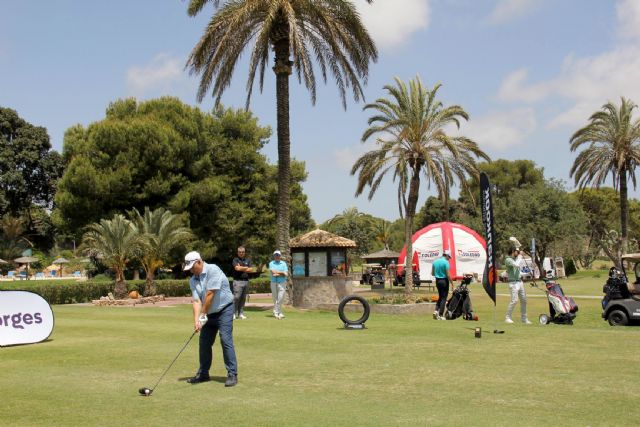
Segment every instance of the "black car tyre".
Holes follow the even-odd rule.
[[[339,305],[338,309],[338,313],[340,318],[345,324],[354,325],[360,325],[367,321],[369,317],[370,313],[370,307],[368,302],[362,297],[354,295],[350,295],[342,299]],[[363,307],[363,311],[362,315],[359,319],[353,320],[346,317],[344,311],[345,305],[352,301],[356,301],[360,302]]]
[[[609,313],[608,317],[608,321],[611,326],[626,326],[628,323],[628,319],[627,315],[624,311],[620,310],[613,310]]]

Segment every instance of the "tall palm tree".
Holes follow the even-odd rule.
[[[344,0],[321,1],[313,0],[231,0],[223,2],[219,0],[191,0],[188,7],[189,16],[196,16],[207,3],[213,3],[216,12],[205,29],[204,34],[191,52],[186,65],[190,72],[201,75],[197,97],[200,102],[210,89],[217,104],[224,91],[230,84],[237,61],[249,43],[253,41],[249,65],[249,74],[247,82],[247,109],[249,104],[256,73],[259,73],[259,86],[262,91],[270,47],[275,53],[273,70],[276,76],[278,163],[277,243],[285,258],[289,259],[289,236],[290,218],[289,209],[290,185],[289,81],[289,77],[294,68],[298,78],[310,92],[312,103],[316,101],[316,76],[313,65],[314,59],[325,83],[330,72],[334,78],[346,109],[346,91],[351,90],[353,97],[357,102],[363,95],[360,79],[366,83],[369,62],[377,60],[377,51],[352,2]]]
[[[146,207],[143,215],[135,208],[132,214],[134,227],[143,243],[143,251],[140,257],[140,261],[146,273],[146,279],[144,293],[145,296],[156,295],[156,286],[154,282],[155,273],[157,269],[162,267],[167,259],[171,250],[185,243],[191,239],[193,235],[189,229],[183,226],[181,218],[170,211],[163,208],[159,208],[153,211]]]
[[[393,170],[393,179],[398,181],[398,204],[401,217],[405,216],[406,273],[412,270],[412,242],[413,224],[419,193],[421,174],[429,187],[434,184],[439,195],[448,195],[448,187],[456,183],[466,190],[466,178],[470,176],[478,178],[479,172],[474,157],[490,160],[472,139],[461,136],[448,136],[444,128],[452,124],[459,128],[461,119],[468,120],[468,115],[462,107],[455,105],[446,107],[435,98],[440,84],[430,90],[424,86],[419,76],[409,82],[409,87],[397,77],[395,86],[389,85],[383,87],[391,97],[377,99],[374,103],[368,104],[363,109],[376,111],[368,120],[369,127],[362,136],[362,143],[375,135],[377,148],[361,156],[352,167],[351,174],[359,173],[356,196],[360,195],[366,187],[370,188],[368,199],[372,198],[387,173]],[[412,274],[406,274],[405,294],[411,294],[413,285]]]
[[[635,170],[640,163],[640,119],[632,120],[633,111],[638,105],[622,97],[619,108],[611,102],[604,104],[601,110],[594,113],[589,119],[590,123],[574,133],[570,140],[570,147],[572,152],[586,145],[576,158],[571,169],[570,174],[575,177],[575,184],[583,189],[590,184],[595,188],[599,188],[606,180],[609,175],[612,177],[615,190],[619,189],[620,205],[621,240],[620,246],[623,253],[627,251],[628,243],[629,212],[628,197],[628,184],[629,180],[636,189],[636,179]]]
[[[127,265],[130,260],[140,255],[142,247],[138,234],[131,221],[127,220],[122,214],[117,214],[111,219],[103,219],[98,223],[93,223],[88,226],[88,230],[83,237],[83,245],[88,251],[90,255],[99,258],[103,263],[111,268],[115,271],[116,276],[114,293],[116,298],[124,298],[127,294],[127,289],[124,274]]]
[[[383,245],[383,250],[390,250],[389,243],[391,239],[391,226],[390,228],[391,223],[388,221],[383,219],[379,219],[381,220],[375,222],[374,226],[375,232],[375,239]]]
[[[5,214],[0,220],[0,258],[3,258],[9,261],[19,257],[24,250],[33,245],[24,235],[26,231],[25,219],[19,217],[15,217]]]
[[[326,229],[332,232],[355,241],[357,247],[354,252],[359,255],[366,254],[369,250],[369,243],[371,239],[372,229],[370,217],[364,213],[358,211],[357,207],[351,207],[344,210],[341,214],[337,214],[326,222]]]

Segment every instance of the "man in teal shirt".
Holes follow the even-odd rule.
[[[274,260],[270,261],[269,268],[271,275],[271,284],[272,298],[274,303],[273,314],[276,319],[281,320],[285,317],[282,311],[282,307],[285,295],[288,272],[288,267],[286,263],[281,260],[281,252],[277,249],[273,254]]]
[[[432,265],[432,275],[436,280],[436,286],[438,291],[439,297],[433,317],[437,320],[445,320],[445,317],[443,316],[449,291],[449,284],[451,280],[450,275],[450,266],[449,261],[451,258],[451,250],[445,249],[442,256],[434,261]]]

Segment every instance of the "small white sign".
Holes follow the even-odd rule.
[[[54,323],[54,316],[51,307],[40,295],[27,291],[0,291],[0,346],[37,343],[45,340],[52,334]]]

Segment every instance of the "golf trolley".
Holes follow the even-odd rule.
[[[572,325],[575,318],[578,307],[573,298],[565,296],[560,284],[554,281],[553,275],[553,271],[549,270],[543,279],[545,286],[543,290],[536,282],[532,282],[531,286],[536,288],[546,294],[549,306],[549,315],[543,313],[539,317],[539,323],[543,325],[551,323]]]
[[[478,316],[473,313],[470,297],[470,293],[468,286],[471,282],[473,278],[473,275],[466,274],[459,285],[453,290],[451,298],[447,301],[445,309],[445,319],[452,320],[462,316],[464,320],[478,320]]]
[[[609,271],[609,277],[603,288],[603,292],[605,296],[602,301],[603,312],[602,313],[602,318],[608,321],[611,326],[624,326],[640,319],[640,295],[638,291],[640,287],[640,253],[628,254],[622,256],[622,272],[613,267]],[[635,283],[629,283],[625,267],[625,263],[627,267],[632,267],[635,277]]]

